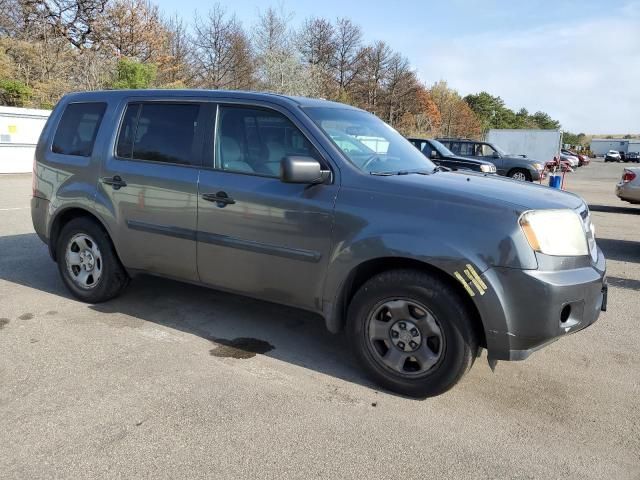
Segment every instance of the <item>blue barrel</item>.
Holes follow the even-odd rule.
[[[560,189],[561,187],[562,179],[561,175],[550,175],[549,178],[549,186],[552,188]]]

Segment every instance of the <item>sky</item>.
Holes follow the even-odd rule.
[[[508,107],[517,110],[524,106],[531,113],[542,110],[561,122],[563,129],[574,133],[601,134],[640,134],[640,0],[521,0],[443,0],[437,1],[423,0],[369,1],[359,0],[300,0],[294,1],[220,0],[220,4],[238,17],[249,32],[260,11],[272,6],[291,13],[294,28],[310,15],[329,18],[348,17],[362,27],[365,41],[384,40],[395,50],[407,56],[426,86],[443,79],[463,95],[484,91],[502,97]],[[165,14],[177,14],[190,21],[196,11],[206,12],[212,4],[201,0],[155,0]]]

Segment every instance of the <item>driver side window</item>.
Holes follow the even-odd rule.
[[[480,156],[489,157],[493,157],[495,150],[489,145],[485,144],[481,144],[480,146],[479,144],[479,151],[478,155]]]
[[[273,110],[233,106],[221,106],[219,112],[219,120],[217,124],[215,168],[232,172],[253,174],[257,175],[275,177],[279,176],[281,160],[287,156],[305,156],[314,158],[322,163],[321,157],[313,146],[296,126],[282,114]]]

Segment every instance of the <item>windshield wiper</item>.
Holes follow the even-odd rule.
[[[412,174],[427,175],[431,174],[428,172],[420,170],[413,170],[409,171],[405,170],[401,170],[399,171],[388,171],[370,172],[370,175],[383,176],[407,175]]]

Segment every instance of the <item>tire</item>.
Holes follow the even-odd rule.
[[[349,305],[346,331],[356,357],[368,375],[381,386],[403,395],[422,398],[442,394],[454,386],[472,366],[478,351],[478,337],[473,328],[472,318],[459,294],[434,275],[413,270],[391,270],[377,275],[366,282],[357,292]],[[417,339],[411,346],[399,341],[408,337]],[[424,363],[417,358],[428,358]],[[419,329],[418,335],[414,336],[415,329]],[[390,367],[389,362],[399,367]],[[435,333],[434,325],[440,331]],[[406,328],[402,331],[402,322]],[[402,306],[403,301],[408,307]]]
[[[83,302],[92,303],[100,303],[115,297],[126,287],[129,281],[129,277],[118,258],[111,241],[105,230],[93,220],[86,218],[76,218],[64,225],[58,239],[56,247],[56,255],[59,272],[65,285],[74,296]]]
[[[515,180],[522,181],[527,181],[531,182],[532,181],[532,177],[529,171],[519,168],[515,168],[508,172],[507,176]]]

